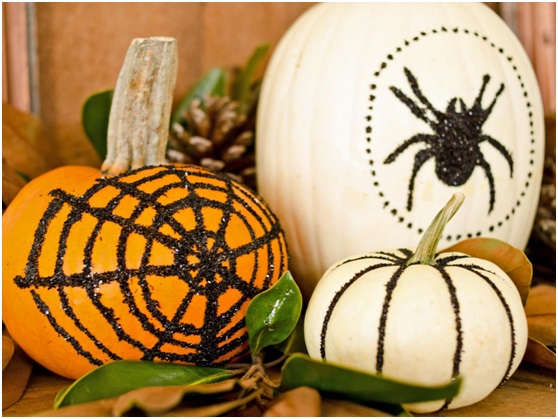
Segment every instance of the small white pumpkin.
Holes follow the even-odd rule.
[[[306,298],[329,265],[352,254],[398,246],[415,247],[429,222],[429,215],[441,207],[438,198],[462,191],[468,198],[462,210],[463,217],[449,226],[441,242],[444,247],[467,237],[493,237],[523,249],[529,237],[539,195],[544,149],[544,122],[539,88],[528,57],[514,34],[494,12],[481,3],[322,3],[308,10],[286,33],[274,53],[263,80],[257,123],[258,190],[282,220],[290,250],[292,269]]]
[[[310,357],[343,364],[404,381],[425,385],[441,385],[459,376],[464,380],[460,392],[454,399],[410,404],[406,406],[412,411],[423,413],[436,411],[444,408],[453,409],[478,402],[507,380],[518,367],[526,348],[528,332],[525,313],[518,290],[504,271],[491,262],[458,253],[434,253],[444,226],[461,204],[464,196],[456,194],[438,215],[425,234],[415,253],[408,249],[382,251],[351,257],[332,266],[320,280],[310,300],[305,319],[305,338]]]

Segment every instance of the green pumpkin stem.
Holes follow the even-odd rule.
[[[101,168],[101,173],[115,175],[131,169],[139,168],[144,166],[164,164],[173,94],[176,80],[178,57],[176,39],[167,37],[134,38],[128,50],[116,84],[109,119],[107,146],[107,156]]]
[[[446,225],[459,209],[464,201],[464,195],[456,192],[441,211],[435,217],[421,239],[414,253],[408,261],[407,265],[417,263],[429,265],[434,265],[435,261],[436,251],[444,229]]]

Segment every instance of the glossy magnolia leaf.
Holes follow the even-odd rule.
[[[68,417],[91,416],[117,416],[126,415],[131,411],[141,411],[147,414],[170,413],[174,416],[213,416],[225,413],[235,407],[223,407],[221,403],[213,404],[214,398],[230,392],[236,387],[237,379],[228,379],[224,381],[209,384],[178,386],[146,387],[131,391],[120,396],[62,407],[41,412],[35,416],[63,416]],[[178,405],[189,398],[194,401],[194,407]],[[192,415],[182,415],[182,410],[195,409]],[[202,400],[208,404],[200,405]]]
[[[361,402],[375,402],[399,405],[405,403],[411,403],[435,400],[449,399],[456,396],[462,383],[460,378],[441,386],[419,386],[394,380],[341,366],[312,359],[304,354],[295,354],[288,358],[283,367],[282,372],[281,390],[285,391],[302,386],[308,386],[316,389],[325,394]]]
[[[240,102],[241,106],[240,112],[246,112],[250,107],[251,95],[255,72],[258,66],[265,57],[269,48],[269,44],[263,44],[258,46],[248,60],[245,66],[239,73],[232,84],[231,89],[231,98]]]
[[[171,124],[176,122],[181,123],[185,123],[184,117],[184,113],[192,101],[196,98],[202,99],[207,94],[221,97],[225,95],[226,91],[226,83],[227,77],[226,70],[219,67],[217,67],[212,69],[200,79],[181,101],[172,115],[171,120]]]
[[[295,327],[291,333],[286,339],[279,343],[273,346],[282,353],[288,355],[295,353],[307,353],[306,343],[304,337],[304,316],[299,316],[299,319]]]
[[[491,261],[502,269],[512,280],[516,286],[520,294],[523,304],[526,304],[533,273],[532,265],[524,252],[516,248],[501,240],[488,238],[472,238],[457,243],[443,250],[442,252],[461,252],[473,257]]]
[[[109,363],[97,368],[76,381],[69,387],[63,390],[56,398],[54,407],[61,407],[115,397],[139,388],[151,386],[194,385],[218,382],[232,377],[230,370],[207,367],[188,366],[161,362],[119,360]]]
[[[287,271],[271,288],[255,296],[252,300],[246,312],[246,324],[252,356],[256,357],[263,348],[277,344],[287,339],[295,327],[299,319],[302,308],[302,296],[291,274]]]
[[[92,95],[87,98],[82,108],[82,126],[88,138],[97,152],[102,161],[105,159],[107,152],[107,142],[109,119],[114,91],[113,89],[102,91]]]

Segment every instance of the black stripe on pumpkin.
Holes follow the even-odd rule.
[[[434,267],[439,271],[447,286],[449,291],[451,304],[454,312],[455,318],[457,337],[456,348],[453,360],[452,379],[457,378],[460,372],[461,357],[463,349],[463,334],[461,317],[460,312],[460,307],[455,286],[450,276],[444,268],[445,267],[439,265]],[[444,404],[439,410],[445,410],[454,399],[447,399]]]
[[[352,262],[370,259],[375,260],[380,260],[390,262],[371,266],[361,271],[356,274],[337,291],[329,306],[323,321],[321,334],[320,335],[320,354],[323,360],[326,361],[326,347],[325,342],[328,325],[335,307],[346,290],[363,275],[375,269],[380,268],[394,266],[404,266],[408,260],[412,255],[412,251],[408,249],[400,249],[398,250],[404,254],[404,258],[392,252],[382,251],[347,259],[342,261],[337,265],[332,268],[332,271],[342,266]]]
[[[341,298],[348,288],[365,274],[374,270],[386,267],[398,266],[398,264],[393,263],[383,263],[367,267],[357,273],[338,290],[335,294],[329,305],[322,324],[322,328],[320,336],[320,354],[323,360],[326,361],[326,343],[325,343],[327,331],[331,317],[336,306]],[[344,261],[343,264],[369,258],[378,259],[371,256],[366,256]]]
[[[386,293],[383,304],[381,317],[380,318],[376,360],[376,372],[381,373],[383,369],[384,357],[384,351],[386,328],[389,308],[394,290],[396,287],[398,281],[402,274],[408,266],[403,263],[390,279],[386,285]]]
[[[510,330],[510,337],[511,345],[510,358],[506,370],[502,379],[499,384],[501,387],[509,378],[510,374],[516,354],[516,334],[513,316],[510,308],[501,291],[489,277],[480,272],[481,271],[491,273],[496,276],[498,275],[480,266],[471,264],[472,265],[451,265],[465,269],[475,274],[484,280],[492,289],[500,301],[508,319]]]

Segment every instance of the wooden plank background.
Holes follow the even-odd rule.
[[[274,46],[288,27],[312,3],[35,3],[40,75],[39,80],[41,117],[45,130],[57,145],[62,162],[99,166],[99,161],[81,129],[80,115],[82,103],[91,93],[114,86],[128,46],[134,37],[169,36],[177,38],[179,54],[179,70],[174,100],[181,98],[199,77],[212,67],[241,65],[258,45],[267,42]]]
[[[114,87],[123,58],[131,40],[136,37],[159,36],[172,36],[178,40],[179,56],[179,72],[174,99],[182,97],[193,83],[211,67],[241,65],[257,45],[268,41],[274,47],[286,30],[300,14],[314,3],[34,3],[34,26],[36,33],[25,33],[25,3],[3,4],[3,98],[23,110],[30,110],[30,81],[34,76],[26,73],[25,68],[29,60],[25,47],[29,41],[36,41],[38,56],[38,105],[45,132],[52,138],[62,163],[99,166],[99,160],[83,133],[80,114],[83,102],[92,92]],[[533,62],[541,86],[546,113],[555,113],[555,29],[556,3],[489,3],[490,7],[502,15],[519,36]]]

